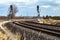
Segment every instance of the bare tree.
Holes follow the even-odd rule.
[[[14,18],[17,11],[17,9],[16,5],[12,5],[14,4],[10,5],[9,10],[8,18],[11,19],[13,19]]]

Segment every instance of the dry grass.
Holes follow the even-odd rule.
[[[18,33],[14,34],[4,25],[3,26],[7,31],[8,33],[12,35],[15,39],[16,40],[20,40],[20,35],[19,37]],[[10,40],[10,39],[9,38],[9,40]]]
[[[8,36],[7,38],[7,36],[1,29],[0,27],[0,40],[10,40]],[[0,20],[1,23],[3,20]]]
[[[11,40],[3,31],[0,27],[0,40]],[[11,30],[8,30],[6,26],[5,25],[1,25],[8,31],[6,32],[9,32],[9,34],[12,34],[16,40],[19,40],[20,38],[18,34],[14,34],[9,31]],[[1,23],[3,20],[0,20]]]
[[[10,40],[8,36],[1,30],[0,31],[0,40]]]
[[[0,30],[0,40],[11,40],[4,32]],[[13,33],[13,37],[14,36],[16,40],[19,40],[19,38],[17,34],[15,36]]]
[[[38,19],[39,23],[48,24],[56,25],[60,25],[60,20],[56,20],[50,19],[39,19],[39,21]]]
[[[1,23],[3,20],[0,20]]]

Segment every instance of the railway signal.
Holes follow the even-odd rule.
[[[38,4],[37,7],[38,19],[40,17],[39,6]]]
[[[14,5],[10,5],[9,10],[8,18],[11,19],[13,19],[14,18],[17,11],[17,7]]]

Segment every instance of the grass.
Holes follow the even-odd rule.
[[[7,38],[7,36],[1,29],[0,27],[0,40],[10,40],[8,36]],[[0,20],[1,23],[3,20]]]
[[[41,22],[45,24],[49,24],[56,25],[60,25],[60,20],[56,20],[50,19],[42,19],[38,21]],[[0,29],[0,40],[10,40],[8,36]],[[21,39],[20,38],[18,34],[18,33],[14,34],[13,34],[16,39],[17,40]],[[3,20],[0,20],[1,23]]]
[[[1,30],[0,31],[0,40],[10,40],[8,36]]]
[[[11,40],[3,31],[0,27],[0,40]],[[15,40],[19,40],[18,34],[14,34],[9,31],[5,25],[1,25],[8,31],[10,32],[8,33],[10,33],[17,39]],[[3,20],[0,20],[1,23]]]
[[[60,20],[48,19],[43,19],[39,20],[39,23],[48,24],[56,25],[60,26]]]
[[[0,29],[0,40],[11,40],[4,32]],[[16,40],[19,40],[20,38],[18,34],[19,33],[13,34],[11,33],[14,37]]]

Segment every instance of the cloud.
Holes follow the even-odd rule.
[[[29,4],[38,2],[38,0],[0,0],[0,4],[7,3],[13,3],[18,2],[22,2],[26,4]]]
[[[43,5],[40,7],[46,8],[50,8],[52,6],[48,5]]]
[[[51,2],[52,1],[54,0],[47,0]]]
[[[60,4],[60,0],[55,0],[55,3]]]

